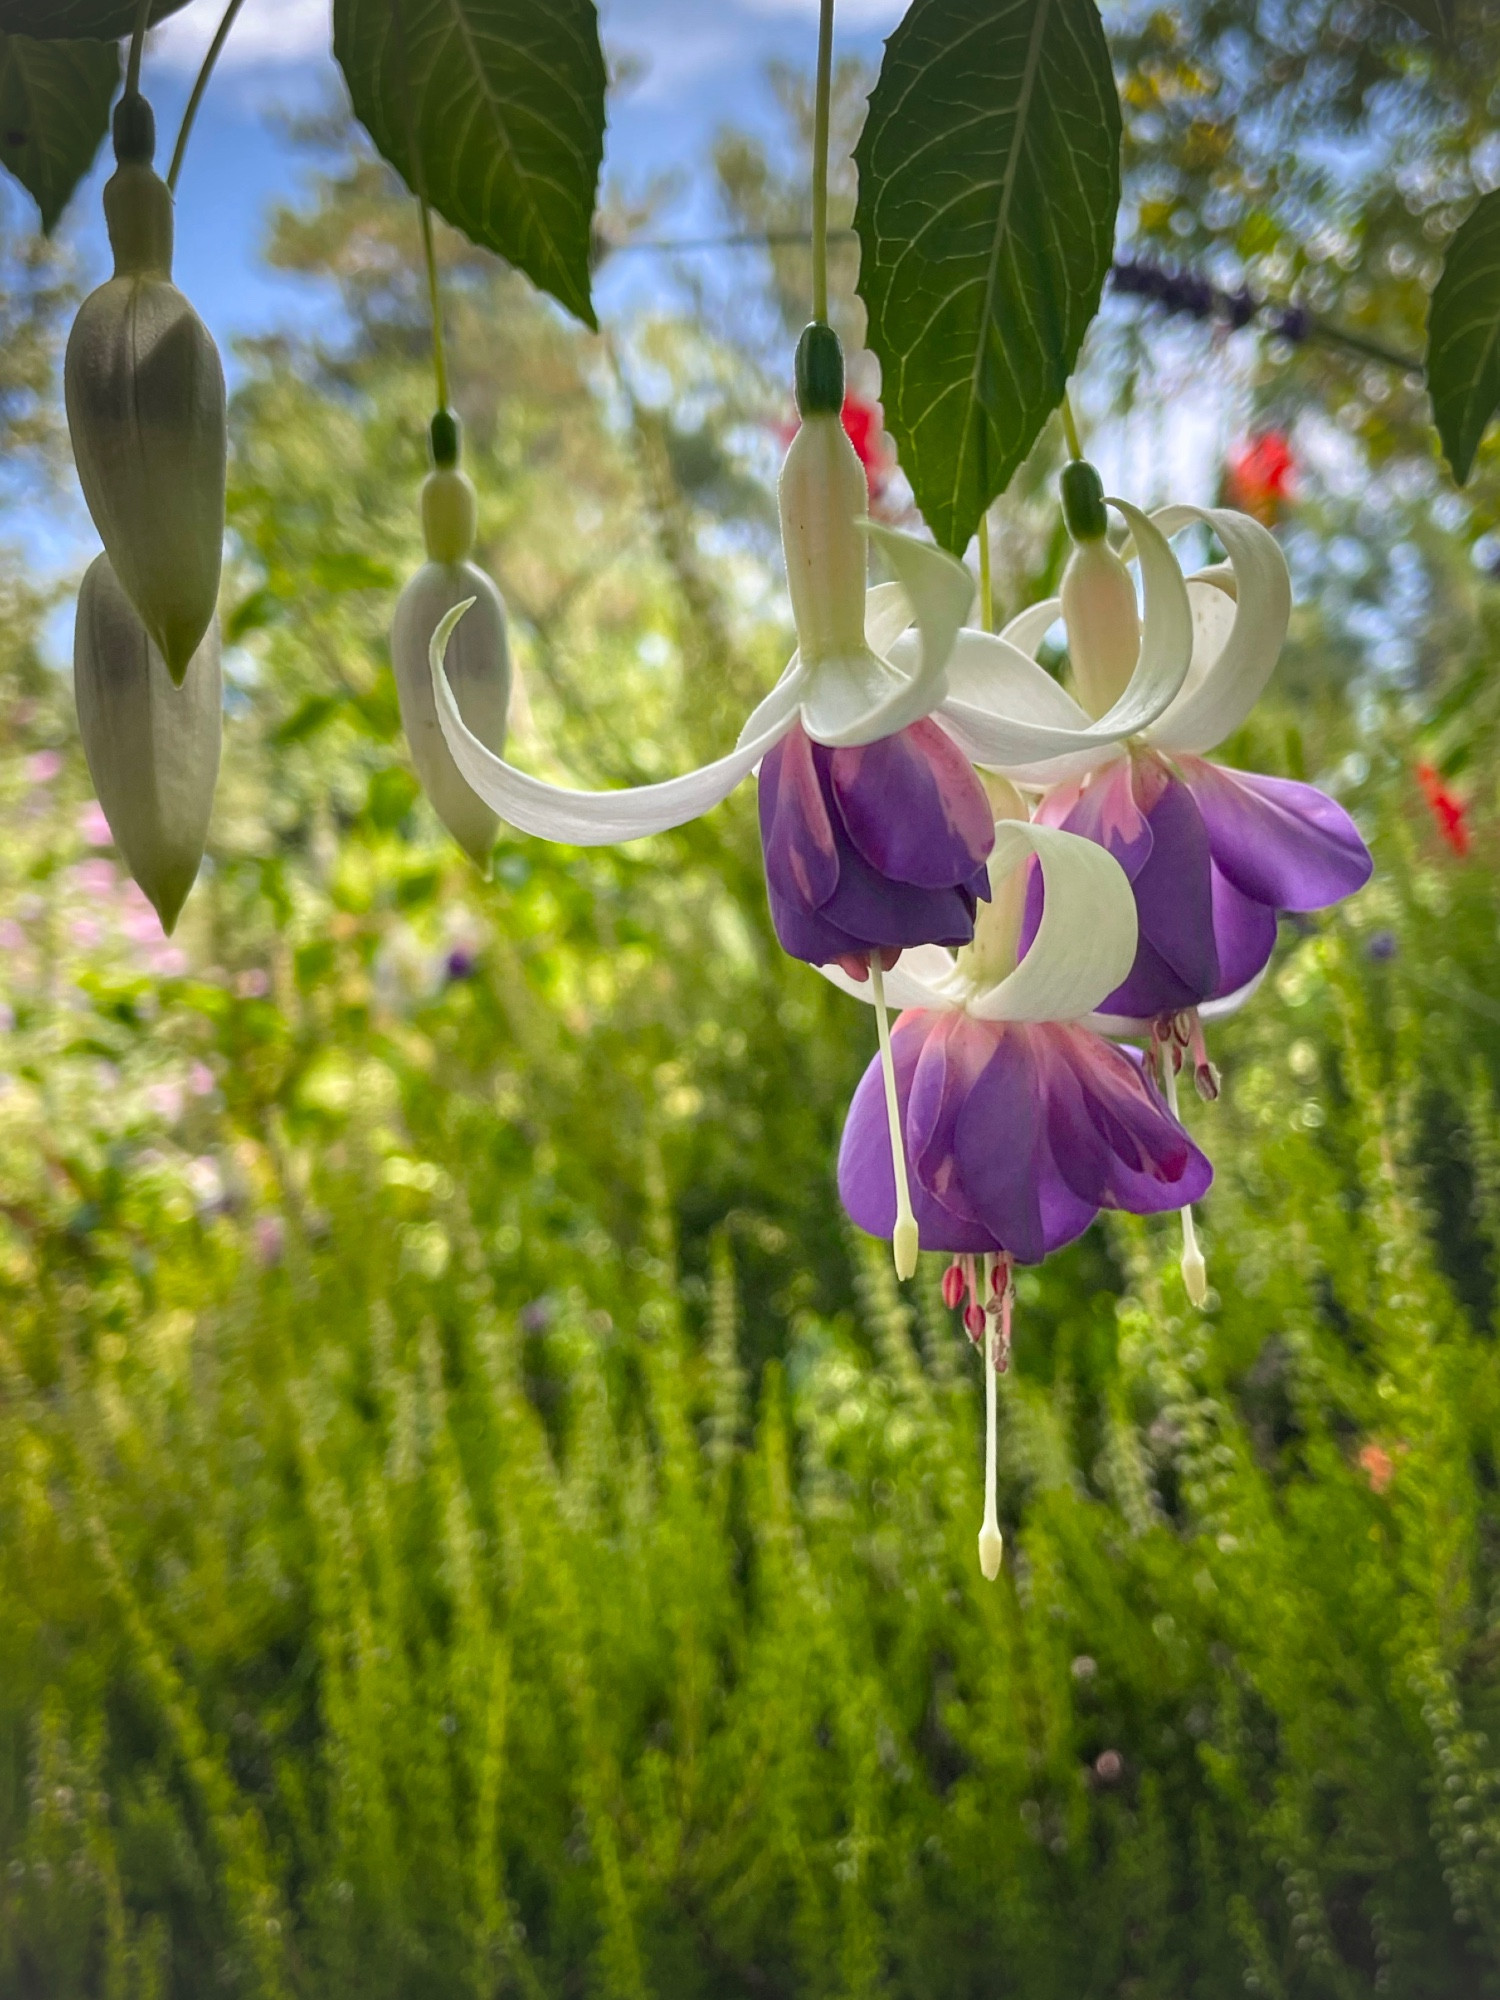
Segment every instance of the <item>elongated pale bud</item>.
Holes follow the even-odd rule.
[[[1139,659],[1141,628],[1135,586],[1125,565],[1108,546],[1102,487],[1093,466],[1076,460],[1063,471],[1064,515],[1076,545],[1063,575],[1060,594],[1077,697],[1090,716],[1096,719],[1106,713],[1124,691]]]
[[[452,609],[472,598],[473,604],[448,641],[443,665],[463,719],[475,737],[498,756],[504,749],[512,678],[504,602],[492,580],[468,559],[476,540],[477,506],[473,485],[457,465],[457,425],[445,412],[433,423],[432,440],[437,467],[424,483],[421,502],[425,544],[430,560],[410,581],[399,599],[390,642],[403,726],[423,790],[452,835],[481,869],[487,865],[499,824],[498,817],[476,796],[455,765],[438,721],[429,654],[433,633]]]
[[[118,578],[179,685],[215,614],[221,572],[227,453],[225,382],[216,344],[186,298],[172,283],[173,213],[171,192],[150,165],[155,136],[148,107],[127,97],[115,117],[118,170],[104,191],[105,213],[115,260],[115,276],[83,303],[70,336],[64,373],[68,421],[83,495]]]
[[[81,737],[97,796],[125,862],[170,935],[199,870],[208,831],[219,767],[222,729],[222,683],[217,620],[211,625],[180,686],[174,682],[105,555],[98,557],[86,574],[79,596],[75,631],[74,684]]]
[[[837,338],[829,327],[815,323],[804,330],[797,357],[797,391],[802,423],[786,454],[779,481],[780,520],[789,589],[802,659],[811,665],[835,657],[857,657],[866,651],[864,626],[868,563],[867,535],[859,524],[869,509],[866,473],[842,425],[843,370]]]

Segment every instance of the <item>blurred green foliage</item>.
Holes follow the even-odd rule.
[[[1384,494],[1433,561],[1444,640],[1402,682],[1369,663],[1369,594],[1309,593],[1275,695],[1232,749],[1247,762],[1335,781],[1373,840],[1378,880],[1346,913],[1289,927],[1255,1007],[1214,1035],[1226,1095],[1190,1116],[1220,1169],[1203,1217],[1216,1296],[1202,1317],[1182,1297],[1170,1225],[1111,1225],[1021,1280],[1016,1369],[1002,1384],[1004,1572],[979,1577],[981,1382],[929,1259],[907,1297],[839,1220],[830,1167],[845,1103],[873,1045],[868,1016],[776,950],[764,909],[750,788],[704,823],[639,847],[581,853],[507,836],[485,882],[441,838],[406,769],[383,634],[394,585],[419,558],[415,503],[429,393],[413,217],[331,126],[315,198],[271,239],[283,268],[335,273],[325,346],[261,342],[234,406],[228,749],[210,867],[171,946],[121,876],[89,799],[65,686],[41,657],[47,599],[0,573],[0,1992],[8,2000],[617,1995],[1185,2000],[1442,1999],[1500,1990],[1500,1007],[1492,612],[1470,519],[1433,520],[1420,482]],[[459,399],[482,503],[482,554],[511,602],[525,684],[517,753],[584,783],[657,777],[723,742],[785,657],[769,495],[785,393],[711,315],[641,319],[603,345],[575,336],[508,275],[444,237]],[[1350,490],[1310,476],[1289,527],[1305,573],[1349,577]],[[1056,566],[1043,452],[996,529],[1015,591]],[[52,271],[4,295],[29,338],[15,404],[48,463],[38,371],[61,292]],[[775,218],[788,198],[773,164],[726,140],[718,164],[734,212]],[[1445,847],[1411,776],[1420,754],[1468,787],[1472,853]],[[764,313],[791,310],[794,252]]]

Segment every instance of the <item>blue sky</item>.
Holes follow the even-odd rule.
[[[304,167],[280,128],[277,113],[320,104],[340,87],[330,54],[330,0],[248,0],[202,113],[179,191],[177,278],[220,339],[306,318],[321,308],[307,285],[276,278],[258,266],[266,212],[276,199],[295,196]],[[717,127],[728,120],[753,127],[770,119],[773,105],[763,80],[765,63],[777,56],[811,66],[815,52],[816,0],[602,0],[604,35],[610,52],[642,59],[645,75],[611,102],[605,171],[631,187],[671,168],[692,173]],[[222,12],[223,0],[195,0],[156,35],[147,56],[146,87],[157,106],[166,149],[199,62]],[[838,45],[876,58],[905,0],[841,0]],[[97,191],[106,167],[102,162],[93,182],[82,191],[67,225],[95,272],[106,262]],[[640,282],[621,270],[603,275],[600,304],[607,315],[613,287]],[[678,211],[684,227],[693,221],[691,188]]]

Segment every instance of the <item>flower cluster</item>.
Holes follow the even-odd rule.
[[[628,791],[581,794],[545,784],[511,766],[464,725],[446,652],[466,606],[456,603],[434,633],[430,656],[435,713],[455,769],[491,811],[538,836],[588,845],[658,832],[705,812],[755,770],[770,912],[781,945],[875,1010],[878,1048],[854,1096],[841,1145],[838,1188],[853,1221],[892,1242],[898,1275],[911,1276],[921,1247],[950,1256],[943,1292],[986,1357],[988,1462],[981,1566],[997,1574],[994,1377],[1008,1362],[1014,1270],[1075,1239],[1103,1209],[1183,1213],[1185,1287],[1202,1306],[1208,1283],[1191,1216],[1213,1170],[1178,1118],[1177,1075],[1188,1059],[1204,1096],[1218,1093],[1202,1023],[1246,999],[1270,962],[1280,912],[1320,909],[1363,885],[1371,859],[1349,815],[1315,788],[1213,764],[1205,755],[1242,724],[1274,669],[1291,612],[1289,572],[1267,527],[1234,510],[1170,507],[1151,516],[1104,493],[1093,467],[1077,459],[1063,473],[1063,513],[1074,545],[1059,591],[994,634],[964,625],[974,594],[969,573],[942,550],[869,521],[867,477],[845,429],[842,359],[832,331],[816,323],[804,333],[796,371],[801,421],[779,481],[782,536],[799,649],[728,755],[684,777]],[[1186,576],[1170,544],[1186,530],[1213,536],[1227,560]],[[1065,630],[1072,692],[1037,662],[1039,648],[1059,621]],[[866,589],[872,545],[893,579]],[[1110,508],[1127,530],[1121,553],[1107,537]]]

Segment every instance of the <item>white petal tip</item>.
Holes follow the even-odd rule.
[[[1001,1569],[1003,1550],[1003,1538],[998,1529],[986,1525],[979,1533],[978,1544],[980,1566],[985,1579],[990,1582],[995,1581]]]
[[[916,1273],[920,1245],[918,1226],[912,1218],[904,1218],[897,1223],[893,1238],[893,1249],[896,1274],[902,1281],[911,1279]]]
[[[1205,1260],[1197,1247],[1184,1253],[1181,1262],[1181,1271],[1185,1287],[1191,1303],[1200,1310],[1205,1306],[1208,1296],[1208,1284]]]

